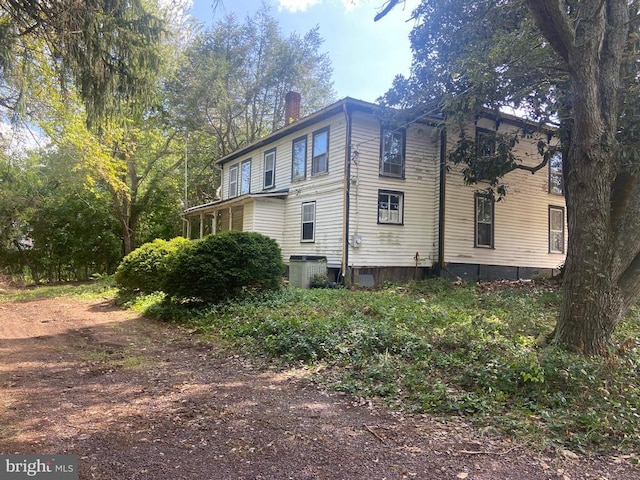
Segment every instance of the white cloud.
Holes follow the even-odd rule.
[[[361,2],[360,0],[342,0],[342,2],[344,6],[347,11],[350,11],[359,6]]]
[[[278,10],[287,10],[291,12],[296,12],[298,11],[303,12],[308,9],[308,8],[321,2],[321,0],[279,0]]]

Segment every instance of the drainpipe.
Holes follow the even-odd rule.
[[[447,146],[447,138],[446,127],[443,128],[440,134],[440,164],[439,187],[438,218],[438,261],[435,268],[437,276],[440,276],[445,269],[445,205],[446,183],[446,174],[447,166],[446,162]]]
[[[345,184],[343,218],[343,241],[342,270],[343,282],[348,285],[352,284],[352,279],[349,270],[349,228],[350,206],[350,192],[351,184],[350,180],[351,166],[351,113],[346,102],[343,105],[343,110],[345,115],[346,125],[345,152],[345,171],[344,178]],[[350,276],[346,277],[347,273]]]

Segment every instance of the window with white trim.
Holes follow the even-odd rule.
[[[307,137],[305,136],[293,140],[292,145],[292,181],[306,179],[307,151]]]
[[[381,136],[380,175],[385,176],[390,176],[404,178],[405,162],[405,129],[397,129],[395,130],[382,130]]]
[[[250,193],[251,171],[251,159],[247,159],[241,163],[241,170],[240,191],[240,195]]]
[[[229,169],[229,188],[228,197],[231,198],[238,196],[238,183],[239,165],[234,163]]]
[[[552,156],[549,161],[549,193],[557,195],[564,195],[563,167],[562,162],[562,154],[558,152]]]
[[[311,175],[314,175],[328,172],[328,153],[329,133],[329,129],[328,127],[313,133],[312,142],[312,152]]]
[[[380,190],[378,192],[378,223],[383,224],[403,224],[403,212],[404,194],[403,192]]]
[[[301,209],[301,242],[313,242],[315,238],[315,227],[316,205],[316,201],[312,202],[307,202],[302,204]]]
[[[565,247],[565,232],[564,209],[563,207],[549,206],[549,253],[564,253]]]
[[[276,149],[272,149],[264,153],[264,161],[263,188],[266,189],[273,188],[275,185],[275,175],[276,153]]]
[[[494,247],[494,201],[491,196],[477,193],[475,195],[475,238],[474,247]]]

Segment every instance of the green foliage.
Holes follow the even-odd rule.
[[[192,244],[190,240],[181,237],[177,237],[169,241],[158,239],[143,245],[124,257],[117,269],[115,275],[116,284],[121,290],[136,291],[147,293],[159,292],[163,290],[163,284],[179,252],[189,249]]]
[[[637,2],[604,2],[599,0],[526,2],[515,0],[422,0],[413,13],[416,24],[411,34],[413,62],[410,76],[396,78],[393,89],[386,94],[384,104],[403,107],[412,119],[436,112],[443,113],[442,127],[454,135],[463,132],[448,161],[458,165],[468,185],[487,180],[490,185],[478,185],[493,195],[504,196],[510,181],[503,177],[515,168],[543,175],[553,154],[561,153],[567,216],[569,220],[567,259],[564,277],[565,297],[579,300],[567,301],[558,318],[554,341],[587,354],[606,353],[612,334],[629,307],[640,299],[640,284],[629,279],[637,279],[639,264],[627,261],[640,253],[640,191],[637,187],[637,175],[640,170],[640,130],[638,126],[640,74],[640,16]],[[481,140],[487,135],[477,129],[475,138],[461,127],[483,118],[492,130],[500,131],[507,108],[530,121],[519,126],[520,134],[537,137],[539,160],[524,152],[518,160],[511,152],[518,137],[506,138],[489,134],[489,146]],[[546,138],[545,130],[554,124],[554,139]],[[612,309],[608,305],[613,301],[621,307]]]
[[[325,106],[335,97],[331,80],[332,70],[329,57],[321,51],[323,41],[317,27],[302,35],[295,33],[284,36],[268,5],[264,2],[262,8],[244,19],[230,15],[218,21],[210,28],[195,35],[185,51],[174,77],[165,82],[165,91],[170,109],[168,113],[172,124],[189,132],[189,205],[213,199],[219,182],[217,169],[211,169],[211,159],[217,159],[244,146],[284,125],[284,99],[287,92],[294,89],[302,93],[302,114],[308,114]]]
[[[0,4],[3,13],[0,24],[0,81],[10,89],[4,89],[1,98],[3,106],[19,110],[31,86],[38,83],[39,67],[33,68],[33,63],[41,62],[43,69],[55,68],[54,76],[63,84],[71,81],[77,89],[84,103],[90,123],[98,123],[118,112],[123,103],[138,107],[145,104],[160,61],[158,46],[163,33],[162,21],[149,9],[154,3],[140,0],[98,0],[90,1],[61,0],[52,3],[38,2],[17,2],[2,0]]]
[[[232,345],[284,363],[323,365],[321,380],[336,389],[363,396],[380,396],[399,408],[442,415],[463,415],[483,426],[493,426],[508,434],[541,445],[563,445],[568,448],[634,451],[640,447],[640,385],[636,380],[640,371],[640,313],[635,310],[617,337],[623,346],[606,359],[587,357],[566,352],[552,347],[540,348],[538,338],[551,331],[560,299],[553,285],[535,284],[527,288],[482,291],[473,287],[455,287],[439,279],[399,286],[389,286],[381,291],[352,291],[341,289],[286,290],[198,309],[186,309],[178,304],[157,303],[149,311],[161,319],[188,323],[200,332],[214,335]]]
[[[0,223],[8,227],[0,229],[0,268],[12,276],[36,282],[45,280],[51,282],[87,280],[94,274],[113,273],[121,255],[121,245],[116,224],[105,200],[104,191],[86,189],[80,180],[69,174],[70,166],[64,153],[54,151],[49,153],[33,152],[30,157],[12,159],[11,163],[0,165]]]
[[[165,293],[171,297],[183,299],[194,299],[206,302],[217,302],[226,299],[240,296],[246,292],[278,289],[284,269],[279,246],[273,239],[257,233],[231,231],[215,235],[210,235],[195,243],[193,248],[179,252],[171,270],[168,274],[164,288]]]

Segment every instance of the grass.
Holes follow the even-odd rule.
[[[353,291],[340,289],[284,290],[259,297],[207,306],[195,307],[166,301],[161,294],[120,299],[129,307],[165,321],[187,324],[190,328],[258,358],[284,365],[314,365],[318,380],[337,390],[383,399],[393,408],[445,416],[462,416],[479,425],[539,446],[559,446],[579,451],[637,452],[640,448],[640,311],[634,310],[616,332],[616,343],[625,346],[607,358],[587,358],[550,347],[541,348],[538,341],[552,330],[561,297],[550,284],[532,284],[526,287],[484,291],[473,286],[454,287],[439,279],[402,286],[389,286],[378,291]]]
[[[492,428],[539,446],[560,446],[576,450],[629,452],[640,450],[640,348],[640,312],[634,311],[626,323],[618,329],[616,341],[627,340],[625,349],[606,359],[587,358],[550,347],[541,348],[538,341],[552,330],[560,299],[558,293],[548,285],[484,292],[472,286],[454,287],[440,280],[431,280],[402,287],[392,286],[379,291],[319,290],[285,290],[262,297],[197,308],[162,301],[157,295],[153,302],[137,300],[137,305],[145,304],[146,313],[160,319],[187,324],[198,331],[225,341],[230,346],[284,365],[315,365],[320,372],[317,379],[334,389],[359,395],[382,398],[395,408],[446,416],[463,416],[480,426]]]
[[[101,277],[100,279],[89,282],[78,282],[62,284],[44,285],[39,285],[23,288],[0,290],[0,302],[17,301],[31,301],[41,299],[50,298],[69,297],[87,300],[108,297],[114,297],[117,292],[112,277]]]

